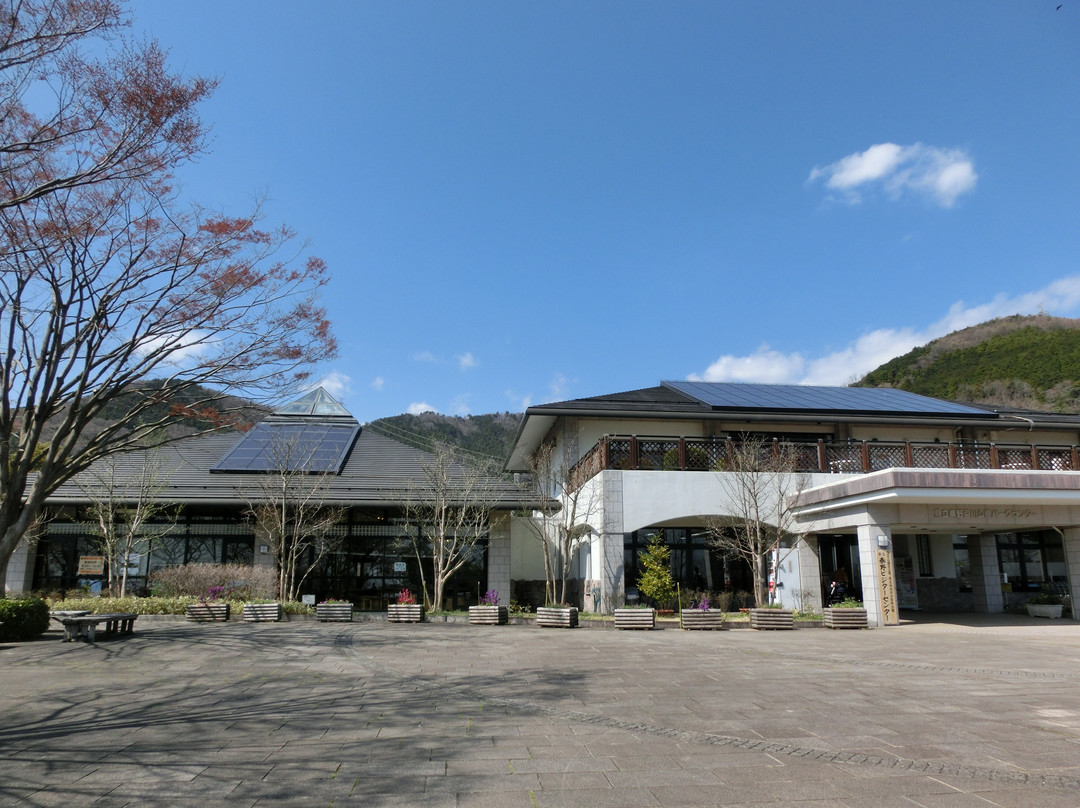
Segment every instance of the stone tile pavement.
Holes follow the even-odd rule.
[[[439,624],[198,624],[140,621],[133,637],[88,644],[60,643],[58,631],[35,643],[0,646],[0,806],[458,806],[476,808],[575,806],[855,806],[956,808],[1080,806],[1080,624],[1005,617],[970,617],[944,622],[928,618],[874,631],[720,632],[569,630]]]

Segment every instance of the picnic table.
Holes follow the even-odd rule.
[[[65,633],[62,641],[66,642],[81,639],[94,643],[99,624],[104,623],[103,634],[129,634],[133,632],[133,625],[138,616],[138,613],[119,613],[93,614],[88,611],[56,611],[50,613],[53,618],[58,620],[64,627]]]

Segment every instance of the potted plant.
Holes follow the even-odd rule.
[[[723,630],[723,612],[719,609],[711,609],[709,599],[702,599],[698,605],[692,608],[680,610],[680,626],[686,630]]]
[[[655,629],[656,611],[653,607],[639,606],[626,606],[614,609],[614,624],[616,629],[641,629],[650,630]]]
[[[247,602],[243,604],[242,616],[243,622],[279,622],[282,618],[282,607],[280,602],[262,601]]]
[[[223,622],[229,620],[231,608],[229,603],[222,600],[230,590],[223,586],[212,586],[207,589],[207,594],[199,598],[198,602],[186,605],[186,613],[188,621],[205,622]]]
[[[415,596],[407,588],[403,588],[397,595],[396,603],[388,605],[388,621],[399,623],[418,623],[424,621],[424,608],[422,604],[417,604]]]
[[[824,627],[832,629],[863,629],[868,627],[867,614],[862,602],[851,598],[848,598],[832,606],[824,608],[823,613]]]
[[[353,618],[353,604],[348,601],[333,599],[328,599],[324,601],[316,604],[316,619],[320,622],[351,622]]]
[[[570,628],[578,627],[579,622],[578,609],[567,604],[550,604],[544,607],[537,608],[537,627]]]
[[[794,610],[781,607],[778,603],[750,609],[751,628],[761,630],[794,630]]]
[[[486,592],[478,605],[469,607],[469,623],[475,625],[504,625],[508,623],[508,607],[499,605],[499,593],[493,589]]]
[[[1053,593],[1039,593],[1029,598],[1025,605],[1029,616],[1038,617],[1044,617],[1053,619],[1062,617],[1063,604],[1063,600],[1061,596]]]

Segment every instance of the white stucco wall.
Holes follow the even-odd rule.
[[[543,551],[534,531],[529,525],[527,518],[515,516],[511,518],[510,529],[510,577],[514,580],[545,580],[545,569]]]

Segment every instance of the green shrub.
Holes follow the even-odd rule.
[[[34,640],[48,629],[50,617],[48,604],[42,599],[35,597],[14,599],[0,599],[0,642],[16,642]]]
[[[49,607],[54,610],[87,610],[95,614],[118,613],[133,613],[141,615],[184,614],[188,604],[199,602],[196,598],[185,596],[161,597],[128,597],[120,598],[87,596],[85,597],[70,597],[60,600],[49,600]]]
[[[61,600],[50,600],[47,608],[55,610],[87,610],[95,614],[116,613],[133,613],[141,615],[185,615],[187,605],[198,603],[200,599],[190,596],[155,596],[118,598],[100,597],[71,597]],[[282,607],[283,613],[292,615],[313,614],[314,608],[298,602],[283,602]],[[243,602],[258,602],[229,596],[226,600],[233,604],[235,609],[239,609]]]

